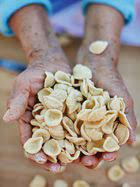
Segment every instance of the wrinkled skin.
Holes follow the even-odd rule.
[[[45,70],[54,72],[58,70],[61,70],[65,72],[71,73],[71,68],[51,29],[46,13],[43,8],[39,6],[32,5],[19,10],[12,18],[10,24],[20,41],[27,57],[29,64],[26,70],[16,77],[11,97],[8,103],[8,109],[3,119],[7,122],[18,120],[19,124],[19,130],[22,144],[24,144],[27,139],[31,137],[31,127],[29,123],[32,118],[31,112],[33,106],[36,102],[36,93],[43,87],[44,75]],[[132,99],[126,88],[122,79],[117,69],[117,65],[119,52],[119,36],[123,23],[123,18],[118,12],[111,8],[101,5],[89,6],[86,18],[85,35],[82,45],[79,50],[77,57],[77,63],[81,63],[90,67],[93,73],[93,80],[97,87],[101,87],[108,91],[112,96],[117,95],[123,97],[126,103],[127,108],[126,110],[127,116],[132,127],[131,134],[130,133],[129,143],[133,143],[134,139],[134,130],[136,126],[136,121],[133,109],[133,104]],[[82,156],[74,162],[78,164],[80,163],[88,168],[94,169],[101,160],[111,161],[117,158],[117,152],[112,153],[105,153],[92,156]],[[64,169],[59,163],[53,164],[48,162],[45,154],[41,150],[39,153],[32,155],[28,154],[26,157],[37,163],[45,169],[55,173],[60,172]],[[103,55],[95,56],[88,51],[88,47],[91,42],[98,39],[103,39],[109,41],[109,47]],[[114,25],[117,21],[119,25]],[[94,17],[94,25],[92,20]],[[109,19],[111,16],[111,22]]]

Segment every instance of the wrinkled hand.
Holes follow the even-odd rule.
[[[132,128],[130,131],[130,136],[128,142],[130,144],[132,144],[135,140],[135,136],[134,132],[137,124],[136,119],[134,112],[133,105],[133,101],[124,83],[120,74],[117,69],[116,64],[116,62],[111,61],[105,57],[101,56],[93,56],[88,50],[87,52],[88,47],[86,46],[82,46],[79,51],[77,59],[77,63],[81,63],[88,66],[92,69],[93,75],[93,80],[96,86],[108,91],[112,97],[116,95],[121,97],[125,99],[124,100],[126,105],[126,110],[125,112]],[[87,156],[82,158],[82,161],[84,165],[92,168],[97,166],[100,161],[102,160],[111,161],[117,158],[117,152],[112,152],[114,153],[104,153],[99,155],[93,156]]]
[[[45,79],[44,74],[45,70],[50,71],[54,70],[54,72],[59,69],[60,71],[60,66],[51,67],[53,66],[49,66],[45,68],[43,67],[35,68],[28,68],[23,72],[17,76],[14,82],[14,85],[10,100],[8,102],[8,109],[3,118],[5,122],[15,121],[13,120],[18,120],[19,124],[19,129],[21,141],[22,145],[30,138],[32,133],[30,124],[29,123],[32,118],[32,113],[31,115],[32,108],[36,102],[36,95],[39,90],[43,87],[44,77]],[[27,154],[26,153],[27,158],[40,164],[44,168],[55,173],[59,172],[63,170],[63,166],[60,166],[60,164],[54,164],[47,162],[47,158],[43,151],[41,151],[38,153],[33,155]],[[66,72],[70,72],[70,69],[64,69],[63,70],[64,66],[61,66],[61,70]]]

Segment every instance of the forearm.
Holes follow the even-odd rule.
[[[92,54],[93,59],[96,59],[92,61],[94,62],[97,61],[100,59],[102,59],[108,62],[109,63],[114,64],[116,65],[118,60],[120,44],[120,35],[122,28],[124,24],[124,19],[122,15],[116,10],[115,9],[108,6],[102,5],[90,5],[88,8],[86,17],[85,30],[85,34],[84,38],[83,45],[87,47],[92,42],[96,40],[103,40],[108,41],[109,45],[106,51],[101,55],[94,55]]]
[[[50,24],[48,18],[47,14],[43,7],[42,7],[38,5],[31,5],[26,7],[25,7],[16,12],[12,17],[10,21],[10,25],[12,29],[16,34],[16,35],[19,39],[25,52],[27,59],[29,63],[29,66],[36,66],[40,67],[48,65],[48,63],[51,64],[55,62],[55,68],[61,64],[56,64],[59,62],[60,63],[60,61],[62,66],[67,66],[67,61],[65,56],[53,32]]]

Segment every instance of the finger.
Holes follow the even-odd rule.
[[[118,155],[118,152],[110,152],[112,153],[104,152],[106,153],[102,153],[102,159],[105,161],[115,161],[113,160],[117,159]]]
[[[29,111],[27,110],[20,118],[20,120],[24,121],[26,123],[30,123],[30,121],[31,121],[33,117],[31,111]]]
[[[93,168],[97,167],[98,163],[99,165],[100,160],[95,156],[84,156],[81,158],[81,162],[84,166],[88,167],[92,167]]]
[[[63,166],[58,163],[54,163],[56,164],[48,162],[42,166],[45,170],[51,171],[53,173],[59,173],[63,172],[66,168],[66,166]]]
[[[34,106],[37,100],[38,99],[34,96],[29,96],[28,103],[29,106],[32,107]]]
[[[8,122],[19,119],[21,115],[25,112],[25,110],[27,107],[28,100],[29,94],[27,91],[26,93],[22,93],[17,95],[13,98],[10,100],[9,107],[3,118],[4,121],[7,122]]]
[[[30,160],[34,161],[39,164],[45,164],[47,161],[47,156],[42,152],[44,151],[41,151],[35,154],[33,154],[25,153],[26,158],[30,159]]]

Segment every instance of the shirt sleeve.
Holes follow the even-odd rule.
[[[135,11],[134,4],[134,0],[82,0],[82,3],[83,13],[86,14],[87,6],[90,4],[104,4],[112,7],[116,9],[124,16],[125,22],[126,24],[130,22],[132,19],[134,15]]]
[[[52,8],[51,4],[49,0],[0,0],[0,33],[1,33],[6,36],[10,36],[14,34],[8,23],[10,18],[16,11],[25,6],[32,4],[38,4],[44,6],[48,13],[49,14],[51,14]]]

